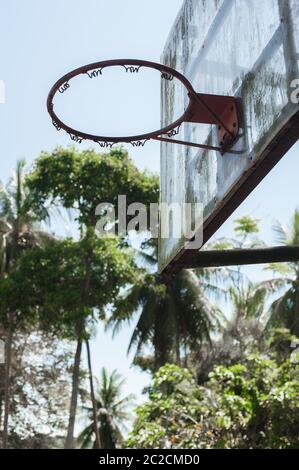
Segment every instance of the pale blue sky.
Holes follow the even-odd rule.
[[[58,0],[3,0],[1,4],[0,27],[0,79],[6,82],[6,104],[0,104],[1,181],[7,179],[17,159],[24,157],[30,163],[43,150],[51,150],[56,144],[69,145],[69,137],[54,129],[47,114],[45,104],[49,88],[61,75],[78,66],[99,60],[115,58],[136,58],[159,61],[168,33],[179,10],[183,0]],[[299,200],[298,178],[299,172],[298,143],[224,225],[218,235],[233,235],[232,220],[241,214],[248,214],[261,219],[262,235],[268,243],[272,243],[271,227],[276,218],[287,224]],[[159,118],[159,90],[156,82],[153,88],[151,74],[145,74],[143,88],[137,88],[133,78],[131,84],[125,77],[123,82],[111,81],[116,91],[124,98],[122,110],[118,110],[113,107],[105,110],[107,125],[114,123],[116,115],[120,124],[124,115],[130,125],[150,126]],[[110,370],[117,368],[127,379],[126,391],[137,393],[148,383],[148,377],[130,366],[130,360],[126,353],[131,328],[126,328],[113,340],[99,328],[98,336],[92,345],[93,364],[95,375],[103,365]],[[159,171],[159,144],[153,142],[140,149],[129,147],[130,153],[138,167]],[[92,124],[100,118],[99,107],[83,117]],[[266,276],[260,267],[248,268],[254,279]],[[74,104],[67,102],[66,117],[71,117],[75,111]],[[136,120],[136,107],[147,110]],[[141,108],[138,96],[146,96]],[[130,95],[135,97],[131,105],[129,99]],[[121,93],[121,85],[125,85],[125,92]]]

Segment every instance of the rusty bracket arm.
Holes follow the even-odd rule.
[[[219,147],[206,144],[202,144],[169,138],[162,136],[158,136],[154,138],[156,140],[205,149],[219,151],[223,154],[231,148],[237,139],[239,134],[240,124],[237,99],[234,97],[218,95],[214,95],[189,92],[190,103],[183,122],[208,124],[217,125],[217,130]]]

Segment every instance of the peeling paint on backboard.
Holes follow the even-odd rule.
[[[212,217],[218,206],[239,183],[253,166],[257,164],[263,152],[283,127],[298,111],[298,105],[290,102],[290,83],[295,78],[299,78],[298,68],[299,50],[299,0],[185,0],[167,41],[161,62],[175,68],[188,77],[197,92],[215,94],[232,95],[240,98],[242,104],[243,120],[240,138],[230,153],[223,155],[214,151],[206,151],[165,143],[161,143],[161,200],[168,203],[177,202],[201,202],[204,206],[204,220]],[[162,124],[169,123],[174,117],[178,104],[186,106],[187,100],[174,82],[171,89],[162,85]],[[202,143],[209,142],[217,146],[215,131],[208,125],[189,124],[182,126],[181,134],[184,139]],[[164,270],[168,265],[184,248],[185,240],[165,239],[160,241],[159,250],[159,270]]]

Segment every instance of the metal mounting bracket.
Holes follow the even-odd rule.
[[[220,153],[223,153],[231,147],[237,139],[239,131],[239,121],[237,101],[234,97],[204,94],[197,93],[196,96],[191,96],[191,103],[190,118],[187,122],[211,124],[217,125],[217,129],[219,146],[222,149]]]
[[[190,92],[188,94],[190,101],[188,111],[184,117],[184,122],[217,125],[218,143],[219,147],[206,144],[201,144],[158,136],[156,139],[161,141],[175,143],[188,146],[201,148],[209,150],[215,150],[223,154],[229,150],[234,144],[238,138],[240,126],[240,121],[238,107],[238,101],[235,97],[218,95],[205,94]]]

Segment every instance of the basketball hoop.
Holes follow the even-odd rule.
[[[73,141],[80,143],[84,140],[90,140],[97,143],[102,147],[111,147],[118,143],[129,143],[136,147],[144,146],[147,141],[154,140],[219,151],[223,154],[232,147],[238,137],[239,125],[237,101],[234,97],[202,94],[196,93],[188,79],[173,68],[157,63],[142,60],[128,59],[120,59],[97,62],[80,67],[68,73],[59,79],[50,90],[47,101],[47,108],[56,129],[60,131],[62,129],[67,132]],[[70,81],[75,77],[84,74],[91,79],[99,77],[103,74],[104,69],[109,67],[122,67],[126,73],[137,74],[143,67],[158,70],[161,74],[161,79],[171,81],[175,78],[180,81],[187,90],[189,102],[185,111],[176,121],[165,127],[149,133],[130,136],[106,136],[90,134],[73,128],[64,123],[55,113],[53,100],[57,93],[64,94],[70,87]],[[181,124],[186,123],[198,123],[213,124],[217,126],[219,146],[215,146],[172,139],[179,134]]]

